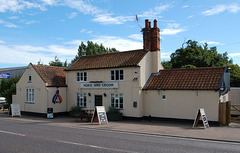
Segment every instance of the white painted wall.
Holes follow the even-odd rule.
[[[20,110],[22,111],[40,113],[47,113],[47,108],[48,106],[52,106],[54,111],[54,113],[59,112],[65,112],[66,110],[66,87],[59,88],[60,92],[60,94],[63,98],[63,102],[60,104],[55,104],[55,106],[52,102],[52,98],[54,95],[56,90],[57,89],[52,87],[48,88],[47,89],[46,84],[39,76],[31,65],[30,64],[16,85],[16,95],[13,95],[13,104],[20,104]],[[26,88],[34,88],[35,90],[35,102],[33,103],[26,103]],[[31,75],[32,77],[32,82],[28,84],[28,76]]]
[[[78,93],[91,93],[91,96],[87,96],[87,109],[93,109],[94,107],[94,96],[97,95],[102,95],[106,92],[106,97],[103,96],[103,104],[106,108],[107,111],[110,104],[110,94],[113,93],[123,93],[124,95],[124,109],[120,111],[122,112],[124,116],[141,117],[142,117],[143,113],[143,109],[141,97],[141,92],[142,92],[139,84],[141,79],[140,76],[140,68],[138,67],[129,67],[127,68],[115,68],[120,70],[120,69],[124,70],[124,80],[122,81],[110,81],[110,74],[111,70],[116,70],[114,69],[108,69],[90,70],[84,71],[87,72],[88,79],[87,82],[94,81],[113,82],[117,82],[118,84],[118,89],[80,89],[80,82],[76,82],[76,75],[77,71],[71,71],[67,72],[67,81],[68,89],[67,87],[68,103],[67,110],[70,111],[71,107],[76,105],[77,92]],[[136,108],[133,107],[133,103],[135,100],[138,104],[138,107]],[[133,81],[134,78],[139,78],[135,81]],[[134,72],[137,70],[137,73]]]
[[[240,105],[240,87],[231,87],[230,91],[229,92],[229,99],[231,102],[231,104],[236,105]]]
[[[208,120],[213,121],[218,121],[218,110],[219,96],[219,92],[212,91],[206,90],[202,91],[174,90],[146,90],[148,91],[144,91],[144,116],[148,116],[150,115],[153,117],[171,118],[184,119],[194,119],[196,115],[198,107],[199,108],[204,108],[207,116]],[[166,95],[167,99],[166,100],[162,100],[162,95]]]

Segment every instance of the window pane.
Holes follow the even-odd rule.
[[[111,70],[111,80],[115,80],[114,77],[114,70]]]
[[[80,81],[83,81],[83,73],[81,71],[80,76]]]
[[[114,71],[116,72],[116,80],[119,80],[119,70]]]
[[[84,72],[84,80],[82,81],[87,81],[87,72]]]
[[[114,107],[114,104],[115,94],[111,94],[111,107]]]
[[[120,107],[118,107],[122,109],[123,107],[123,94],[120,94]]]
[[[123,70],[120,70],[120,80],[124,80],[124,77]]]

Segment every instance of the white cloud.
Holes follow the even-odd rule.
[[[52,5],[57,4],[58,0],[39,0],[41,1],[45,4],[48,5]]]
[[[0,24],[2,24],[6,27],[11,28],[17,28],[18,26],[12,23],[4,21],[0,19]]]
[[[159,19],[159,16],[158,15],[167,10],[171,7],[172,7],[171,5],[167,4],[163,5],[154,7],[156,8],[151,9],[148,11],[143,12],[142,14],[138,15],[140,17],[152,19],[158,17]]]
[[[90,40],[91,41],[100,45],[101,43],[105,47],[115,48],[120,51],[125,51],[139,49],[143,48],[143,46],[142,42],[136,41],[134,41],[130,39],[126,39],[121,37],[111,36],[96,36],[96,37]],[[65,42],[65,44],[67,44],[74,45],[78,47],[81,43],[82,42],[86,44],[87,44],[87,41],[85,40],[73,40],[69,42]]]
[[[132,21],[136,18],[133,16],[120,16],[112,17],[113,14],[98,14],[100,15],[96,15],[94,19],[92,20],[101,24],[122,24],[127,21]]]
[[[135,41],[128,39],[123,38],[114,36],[99,36],[91,40],[91,41],[95,42],[93,43],[103,44],[103,46],[108,47],[115,48],[120,51],[125,51],[139,49],[143,48],[143,46],[142,42],[136,41]]]
[[[175,35],[181,32],[186,31],[186,29],[161,29],[163,30],[159,33],[162,35]]]
[[[72,47],[68,47],[60,45],[51,45],[43,47],[27,45],[14,45],[0,44],[1,56],[6,57],[2,59],[1,59],[0,63],[8,64],[12,64],[27,65],[31,62],[33,63],[37,63],[40,59],[44,64],[48,64],[50,62],[49,61],[53,60],[56,55],[60,60],[64,62],[67,59],[69,61],[74,58],[77,53],[77,46]]]
[[[85,29],[83,29],[79,32],[84,33],[91,34],[92,32],[92,31]]]
[[[185,5],[181,8],[188,8],[189,6],[190,5]]]
[[[19,17],[17,16],[13,16],[9,17],[9,19],[19,19]]]
[[[24,24],[33,24],[37,22],[38,21],[32,20],[30,21],[28,21]]]
[[[21,10],[28,9],[37,8],[43,11],[47,10],[46,9],[45,7],[40,5],[36,3],[32,3],[28,1],[22,0],[21,1],[17,0],[1,0],[0,3],[0,12],[8,12],[6,11],[15,12],[21,12]]]
[[[194,17],[194,15],[191,15],[187,17],[189,19]]]
[[[72,12],[68,17],[70,19],[71,19],[77,16],[77,13],[76,12]]]
[[[183,28],[179,28],[180,26],[180,24],[176,23],[169,23],[167,26],[167,28],[161,30],[160,33],[162,35],[175,35],[181,32],[183,32],[187,30],[188,29]]]
[[[236,12],[240,11],[240,6],[237,4],[226,5],[224,4],[220,4],[215,6],[211,9],[207,10],[201,13],[206,16],[215,15],[221,13],[225,11],[227,11],[231,13],[238,13]]]
[[[143,39],[143,35],[141,34],[131,34],[133,35],[129,35],[128,37],[133,39],[142,41]]]
[[[0,44],[4,44],[5,42],[6,41],[0,40]]]
[[[92,5],[87,3],[86,1],[80,0],[66,0],[65,3],[65,5],[69,6],[71,8],[77,9],[79,11],[85,14],[89,14],[94,15],[103,13],[103,10],[100,9]]]
[[[240,53],[229,53],[228,55],[232,57],[240,56]]]
[[[204,41],[200,41],[200,43],[204,44],[207,43],[209,45],[224,45],[218,42],[210,41],[202,40]]]

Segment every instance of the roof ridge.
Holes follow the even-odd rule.
[[[162,71],[167,71],[172,70],[170,71],[176,70],[174,71],[181,70],[197,70],[210,69],[219,69],[224,68],[227,66],[223,66],[219,67],[203,67],[189,68],[179,68],[167,69],[159,70]]]

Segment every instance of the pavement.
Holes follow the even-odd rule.
[[[163,121],[151,121],[151,122],[144,120],[131,120],[115,121],[111,121],[107,124],[100,125],[96,122],[97,123],[81,122],[76,122],[74,118],[66,117],[56,117],[52,119],[42,118],[43,117],[27,116],[23,115],[20,117],[12,117],[7,114],[0,111],[0,119],[15,120],[27,122],[36,122],[54,126],[58,126],[74,128],[78,128],[93,129],[100,130],[113,131],[133,133],[152,135],[165,136],[171,137],[186,138],[206,140],[219,141],[229,142],[240,143],[240,123],[232,123],[228,126],[224,126],[210,125],[210,127],[206,129],[201,125],[195,128],[192,128],[193,123],[185,122]]]

